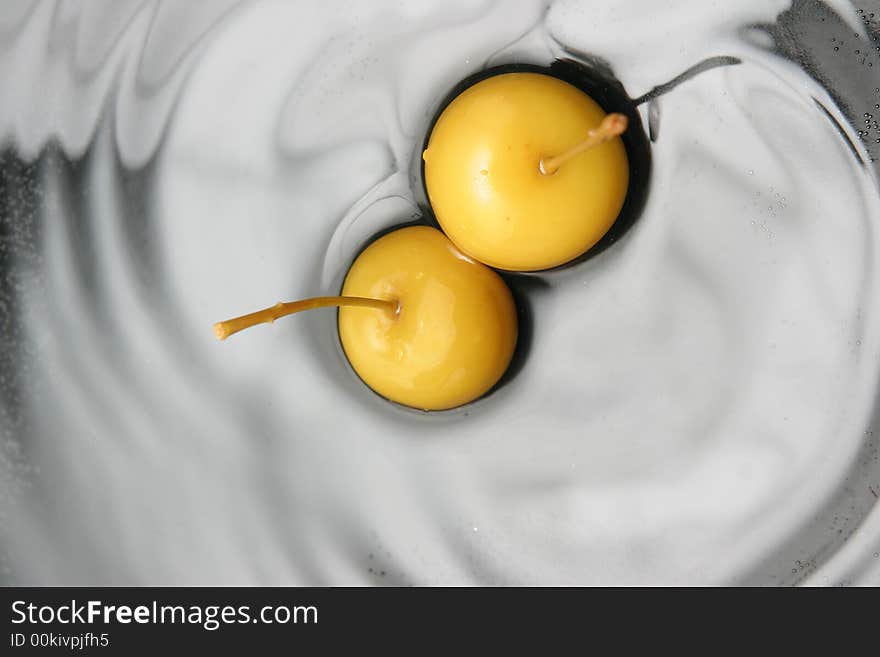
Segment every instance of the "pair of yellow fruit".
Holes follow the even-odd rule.
[[[508,73],[489,77],[467,88],[444,109],[433,128],[423,157],[425,182],[431,207],[445,234],[426,225],[396,229],[373,242],[354,260],[343,285],[342,296],[280,305],[214,326],[220,339],[248,326],[309,307],[340,305],[338,325],[341,344],[354,370],[371,389],[392,401],[423,410],[445,410],[471,402],[487,393],[505,373],[516,347],[518,321],[515,304],[508,286],[491,267],[511,271],[536,271],[563,265],[584,253],[608,231],[621,210],[628,188],[629,169],[626,151],[618,136],[626,126],[625,116],[607,115],[588,95],[558,78],[538,73]]]

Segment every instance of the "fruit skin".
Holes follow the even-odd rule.
[[[464,91],[445,108],[433,127],[424,156],[425,184],[433,211],[443,230],[462,252],[492,267],[514,271],[536,271],[559,266],[577,258],[598,242],[614,223],[625,201],[629,182],[629,167],[626,150],[621,139],[617,137],[572,159],[553,175],[543,176],[537,168],[541,158],[559,154],[586,138],[589,131],[599,125],[606,114],[594,100],[572,85],[547,74],[525,72],[499,74],[479,81]]]
[[[430,226],[411,226],[388,233],[368,246],[353,263],[343,284],[342,294],[399,300],[398,316],[368,308],[339,308],[338,324],[340,340],[351,365],[363,381],[378,394],[400,404],[424,410],[446,410],[474,401],[490,390],[506,371],[514,352],[517,338],[517,317],[513,297],[506,284],[496,272],[460,253],[444,234]]]

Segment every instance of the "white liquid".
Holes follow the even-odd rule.
[[[11,579],[29,584],[569,584],[793,583],[880,582],[878,511],[864,487],[880,492],[880,468],[872,428],[880,350],[878,315],[878,187],[865,146],[852,153],[834,122],[860,143],[826,89],[741,28],[774,21],[788,3],[754,0],[715,11],[698,2],[554,3],[319,3],[259,2],[232,9],[134,8],[114,2],[118,16],[53,16],[45,7],[33,12],[11,58],[0,58],[0,91],[21,84],[19,105],[0,115],[1,136],[31,160],[53,136],[62,147],[41,159],[41,257],[22,295],[26,334],[21,378],[29,382],[23,424],[6,439],[23,441],[25,455],[9,459],[6,570]],[[285,300],[334,292],[357,251],[377,230],[417,218],[421,183],[409,174],[437,105],[455,83],[485,66],[520,61],[542,64],[584,52],[608,62],[633,99],[711,56],[737,57],[741,64],[706,70],[651,101],[659,117],[649,200],[640,218],[618,243],[580,265],[539,276],[547,285],[529,295],[535,331],[523,370],[493,395],[460,411],[427,416],[379,400],[351,373],[337,345],[333,311],[298,316],[216,343],[212,322]],[[40,105],[19,72],[29,54],[59,92],[57,104]],[[64,167],[88,153],[79,179]],[[852,500],[834,501],[854,480]],[[77,194],[88,199],[75,222]]]

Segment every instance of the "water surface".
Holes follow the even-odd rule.
[[[701,2],[522,2],[393,3],[173,2],[12,3],[0,21],[0,430],[0,497],[3,579],[20,584],[700,584],[880,583],[880,539],[877,386],[880,339],[878,292],[880,62],[870,14],[844,3],[748,1],[717,10]],[[454,412],[424,415],[377,399],[352,373],[338,344],[332,310],[296,317],[216,342],[212,322],[279,301],[335,292],[349,263],[372,234],[425,216],[417,163],[428,125],[452,86],[485,68],[519,62],[546,66],[563,58],[614,74],[635,104],[651,141],[650,193],[632,225],[615,243],[572,267],[520,279],[518,290],[531,315],[528,351],[516,374],[488,398]]]

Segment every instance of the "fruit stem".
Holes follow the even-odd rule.
[[[216,337],[220,340],[225,340],[228,336],[250,327],[263,323],[272,323],[279,318],[302,311],[331,306],[364,307],[386,311],[395,317],[399,314],[400,306],[398,301],[362,297],[344,296],[332,296],[328,297],[317,297],[291,302],[284,303],[280,302],[268,308],[214,324],[214,330]]]
[[[541,159],[539,163],[539,170],[542,175],[553,175],[564,163],[589,149],[599,145],[623,133],[627,129],[628,119],[624,114],[616,113],[607,114],[598,127],[589,131],[588,135],[585,139],[561,154],[556,156]]]

